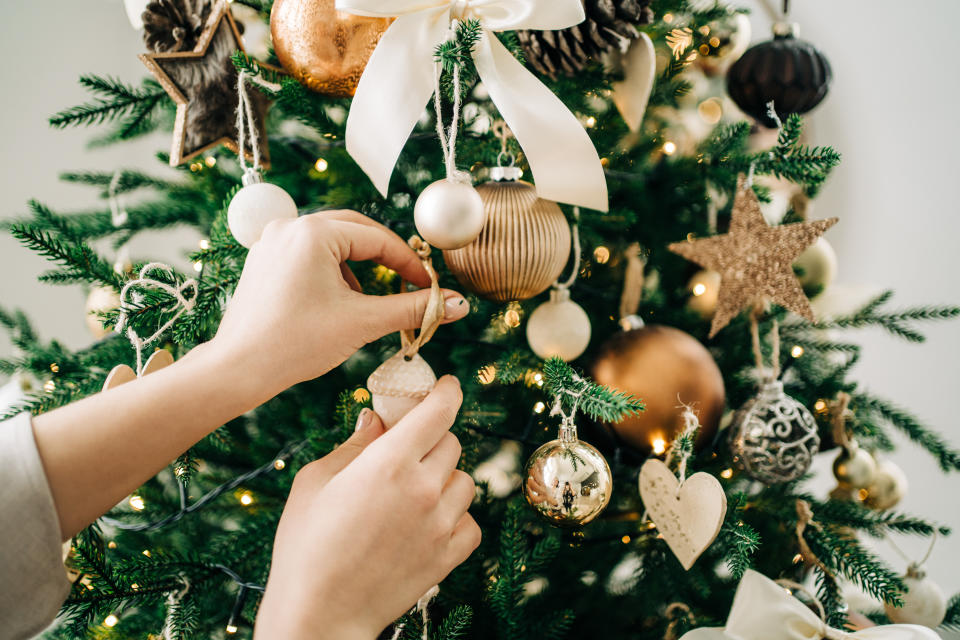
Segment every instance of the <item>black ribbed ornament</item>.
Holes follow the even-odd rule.
[[[735,103],[745,112],[767,127],[776,127],[776,122],[768,113],[768,103],[772,101],[778,117],[782,120],[789,114],[803,114],[817,106],[827,94],[832,76],[830,64],[824,55],[811,44],[796,37],[797,24],[777,23],[774,27],[774,39],[752,46],[729,68],[727,75],[727,91]]]

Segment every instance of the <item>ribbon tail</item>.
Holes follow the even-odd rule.
[[[350,109],[346,124],[346,149],[353,159],[369,177],[379,192],[386,197],[392,171],[405,144],[435,89],[431,73],[410,73],[415,70],[432,68],[434,49],[444,38],[449,27],[444,18],[447,13],[445,9],[429,13],[422,13],[400,16],[389,27],[374,50],[360,79]]]
[[[493,101],[524,151],[535,179],[538,194],[543,198],[602,211],[608,211],[608,196],[604,172],[594,145],[579,121],[557,97],[516,59],[492,33],[485,30],[474,52],[476,68]]]

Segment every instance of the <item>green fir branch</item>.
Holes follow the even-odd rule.
[[[860,587],[868,594],[878,599],[899,606],[902,602],[899,596],[905,589],[900,577],[874,554],[862,547],[855,538],[834,531],[827,527],[806,527],[804,535],[812,551],[829,570],[842,575],[847,579]]]
[[[133,132],[147,120],[166,94],[162,87],[153,79],[146,79],[139,88],[128,85],[117,79],[92,75],[86,75],[80,77],[80,84],[97,96],[94,101],[72,107],[50,117],[49,125],[61,129],[70,126],[89,126],[124,118],[124,129]]]
[[[840,590],[839,584],[831,574],[816,566],[814,570],[817,598],[823,606],[826,617],[826,623],[836,629],[842,629],[846,627],[847,621],[848,608]]]
[[[552,395],[559,396],[563,406],[570,411],[575,405],[578,410],[595,419],[611,422],[616,422],[644,410],[643,402],[631,395],[595,383],[580,376],[573,368],[558,357],[554,357],[544,362],[545,390]]]
[[[953,631],[960,631],[960,592],[951,597],[948,602],[946,614],[944,619],[939,628],[947,629]]]
[[[439,640],[455,640],[466,639],[472,621],[473,611],[469,606],[461,605],[454,608],[444,619],[439,626],[435,634],[430,637],[435,637]]]
[[[853,405],[857,410],[876,414],[880,418],[889,424],[897,428],[918,445],[930,452],[937,460],[941,469],[948,472],[960,470],[960,452],[950,446],[943,438],[920,423],[918,419],[900,407],[886,400],[864,393],[853,395]]]
[[[61,266],[66,273],[76,276],[70,281],[81,279],[87,282],[113,287],[119,289],[121,282],[111,264],[96,254],[92,248],[82,242],[66,242],[52,232],[39,228],[35,225],[21,222],[12,224],[10,228],[11,234],[25,246]]]

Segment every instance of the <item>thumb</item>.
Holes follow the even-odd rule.
[[[397,331],[409,329],[416,329],[420,327],[428,304],[430,293],[429,288],[416,291],[382,296],[367,296],[367,316],[373,320],[373,329],[377,335],[370,336],[368,342]],[[466,316],[471,309],[465,298],[457,292],[446,289],[440,289],[444,299],[444,323],[456,321]]]
[[[308,477],[303,480],[314,489],[322,488],[336,475],[345,468],[363,452],[366,447],[384,433],[385,428],[379,416],[369,408],[364,408],[358,416],[357,425],[354,433],[333,451],[322,458],[309,464],[302,469],[298,475],[304,474]]]

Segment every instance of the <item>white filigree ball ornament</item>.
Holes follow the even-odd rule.
[[[486,221],[486,212],[480,195],[470,182],[469,174],[465,174],[465,179],[441,179],[429,185],[417,198],[414,208],[414,219],[418,233],[430,244],[437,248],[444,250],[458,249],[471,243],[478,237]]]
[[[940,586],[928,578],[922,568],[915,564],[911,564],[902,580],[907,590],[901,594],[902,606],[898,607],[888,603],[883,604],[887,616],[892,622],[900,624],[914,624],[934,628],[938,627],[944,620],[947,608],[947,599]]]
[[[437,378],[429,364],[418,353],[408,358],[401,350],[385,361],[367,379],[367,387],[370,392],[374,411],[379,415],[386,428],[392,427],[427,396],[436,384]]]
[[[750,477],[768,484],[792,481],[802,476],[809,468],[813,457],[819,449],[820,440],[815,419],[805,406],[784,393],[782,381],[774,380],[764,384],[757,396],[746,403],[736,414],[731,430],[731,450],[734,460]]]
[[[527,501],[536,512],[555,526],[566,527],[577,527],[589,523],[601,513],[610,501],[613,483],[611,470],[603,455],[594,447],[578,439],[575,425],[567,423],[561,426],[558,439],[548,442],[536,450],[527,461],[524,472],[523,492]]]
[[[568,362],[577,358],[587,349],[591,335],[591,324],[588,316],[581,306],[571,300],[569,289],[565,287],[556,287],[550,291],[550,299],[537,307],[530,316],[526,328],[526,336],[531,349],[539,358],[546,359],[556,356]]]

